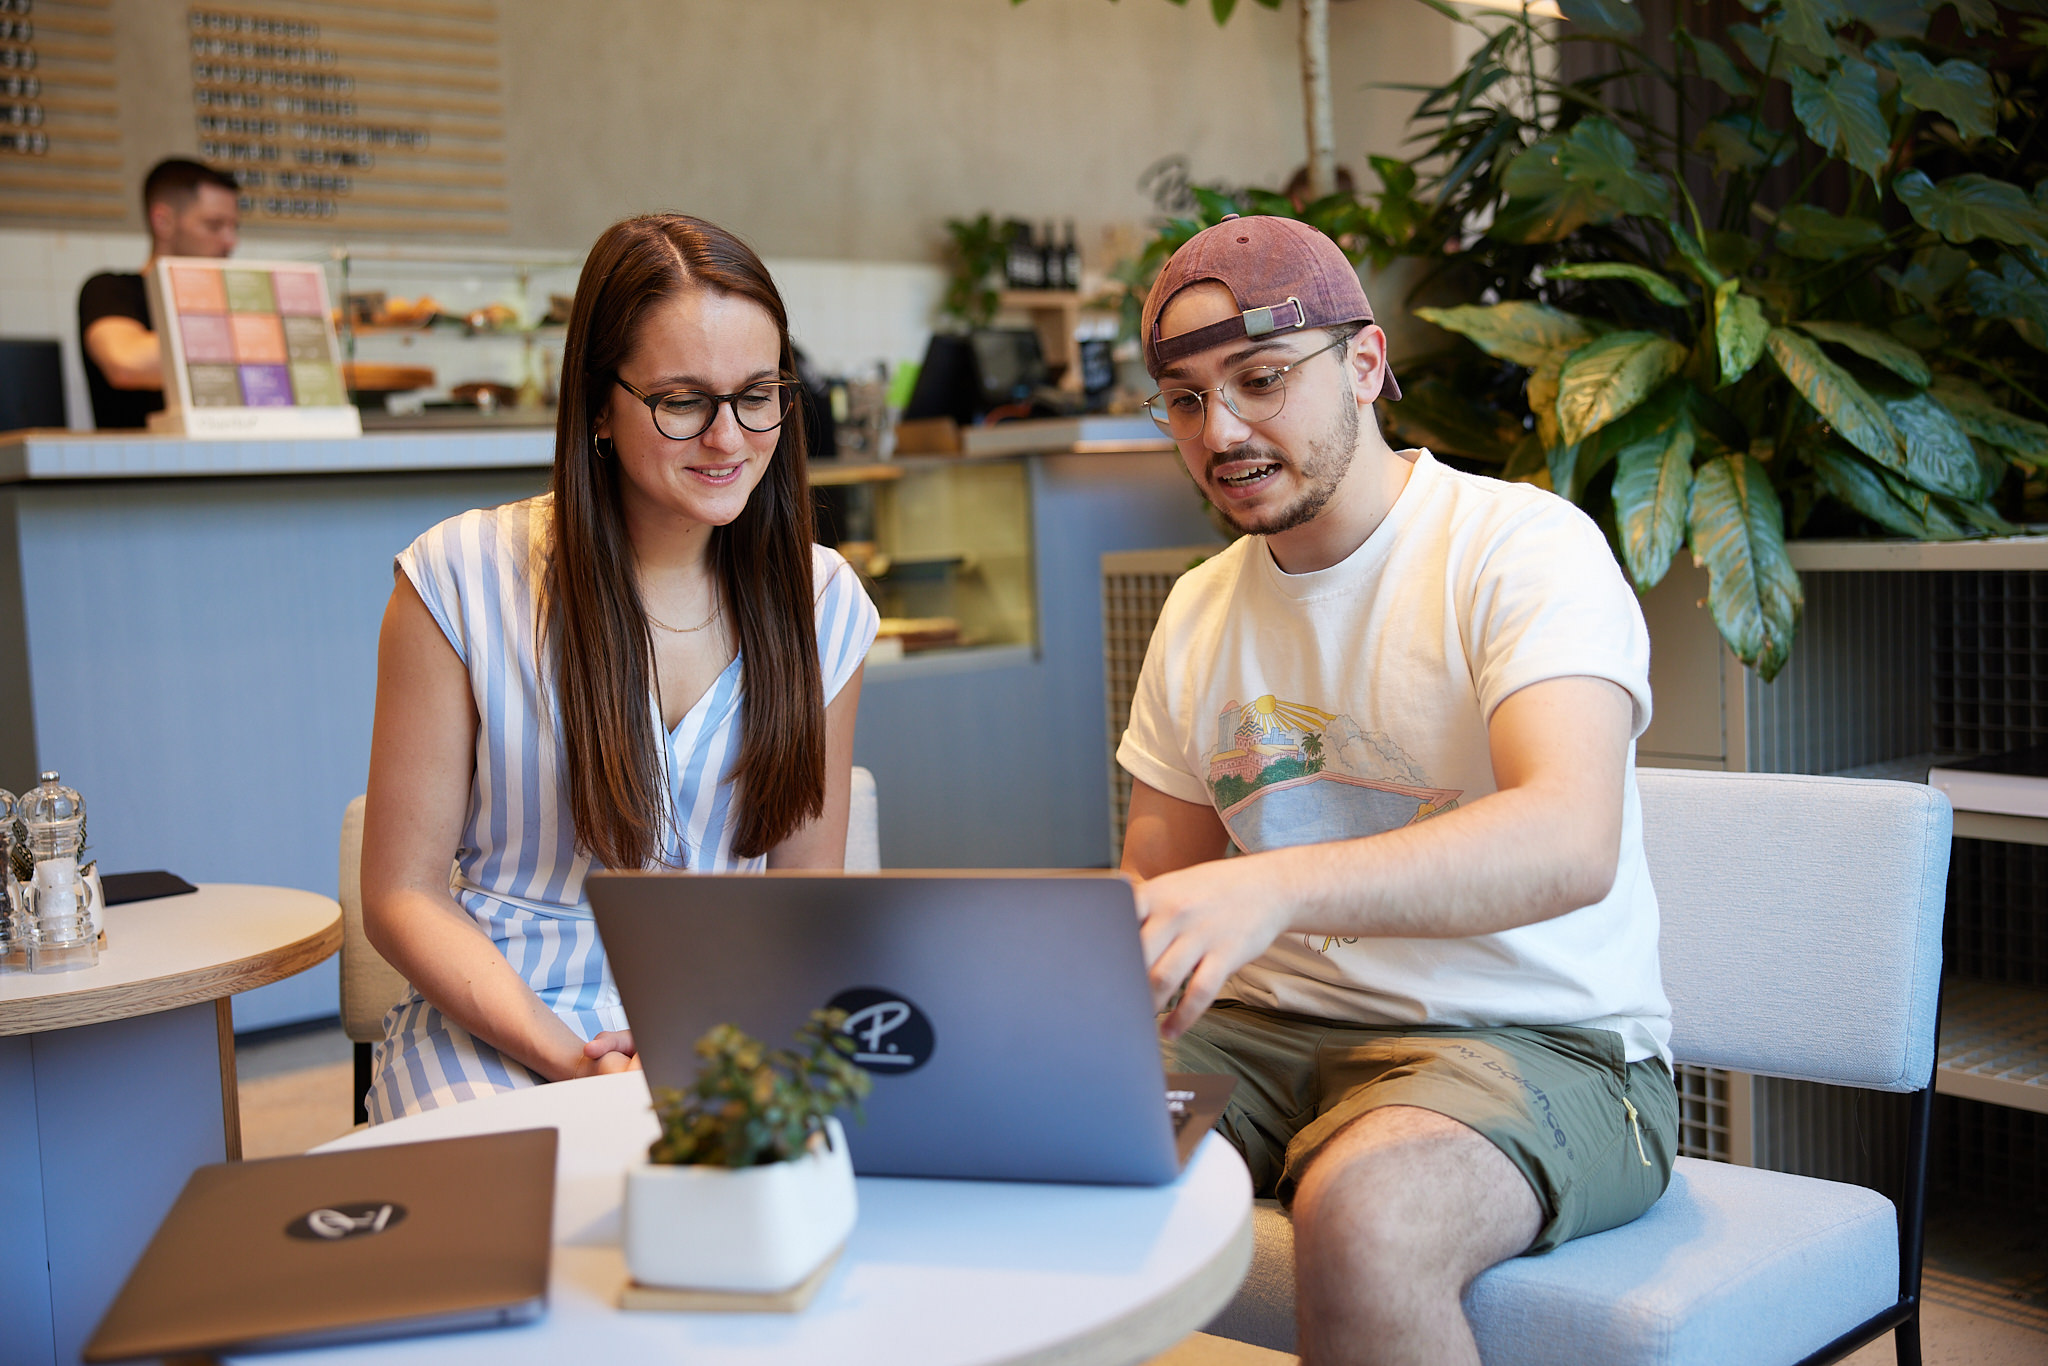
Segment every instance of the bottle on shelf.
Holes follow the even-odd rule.
[[[1082,290],[1082,258],[1078,244],[1075,220],[1067,219],[1065,226],[1064,240],[1061,253],[1063,270],[1063,288],[1072,291]]]
[[[34,876],[25,889],[26,900],[36,920],[36,939],[31,948],[31,968],[37,972],[54,972],[94,966],[98,960],[99,917],[95,884],[82,875],[77,859],[83,845],[85,806],[77,791],[62,785],[58,771],[45,771],[38,786],[23,794],[17,807],[34,860]]]
[[[1048,219],[1044,226],[1044,231],[1039,248],[1041,263],[1041,288],[1049,290],[1065,289],[1065,273],[1064,254],[1059,242],[1056,224]]]
[[[12,857],[16,799],[11,792],[0,788],[0,971],[28,971],[30,967],[30,947],[34,940],[34,921],[27,911],[20,884],[15,876]]]
[[[1005,266],[1006,284],[1013,289],[1031,289],[1043,287],[1043,262],[1033,238],[1031,225],[1020,220],[1011,220],[1009,224],[1009,242]]]

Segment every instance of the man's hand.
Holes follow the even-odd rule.
[[[1184,986],[1179,1004],[1161,1026],[1162,1037],[1173,1040],[1186,1031],[1214,1001],[1227,977],[1263,953],[1289,925],[1294,906],[1269,861],[1254,856],[1213,861],[1166,873],[1142,883],[1137,890],[1142,942],[1156,1009],[1163,1010],[1177,988]]]

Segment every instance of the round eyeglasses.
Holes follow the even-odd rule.
[[[1284,406],[1288,372],[1321,354],[1348,345],[1347,339],[1334,341],[1283,366],[1254,366],[1235,373],[1215,388],[1206,390],[1165,389],[1145,401],[1145,411],[1161,429],[1178,440],[1191,440],[1202,434],[1206,421],[1205,395],[1212,393],[1219,395],[1228,410],[1246,423],[1265,421],[1279,416]]]
[[[690,389],[679,389],[651,395],[641,391],[621,377],[614,376],[616,383],[648,407],[656,428],[664,437],[682,442],[702,435],[715,422],[720,405],[729,405],[738,424],[748,432],[763,433],[774,430],[783,423],[795,401],[797,385],[786,380],[762,381],[733,394],[716,394]]]

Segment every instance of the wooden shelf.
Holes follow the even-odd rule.
[[[2048,989],[1952,978],[1945,982],[1935,1084],[1936,1092],[2039,1113],[2048,1113]]]
[[[999,310],[1025,313],[1031,317],[1048,368],[1058,371],[1057,387],[1063,392],[1082,393],[1082,379],[1076,331],[1087,297],[1078,291],[1050,290],[1004,290],[999,295]]]
[[[1818,540],[1789,542],[1788,548],[1792,565],[1800,571],[1981,571],[2048,570],[2048,534],[1959,541],[1921,542],[1898,540]]]

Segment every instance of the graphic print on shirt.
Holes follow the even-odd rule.
[[[1245,704],[1230,700],[1217,715],[1216,745],[1208,754],[1208,785],[1215,806],[1236,846],[1247,853],[1377,834],[1428,818],[1454,807],[1462,790],[1436,787],[1386,732],[1363,732],[1350,717],[1267,695]]]

